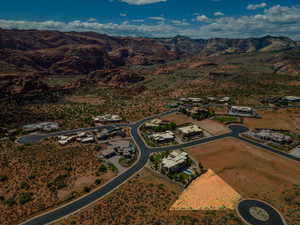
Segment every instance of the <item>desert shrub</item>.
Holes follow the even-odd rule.
[[[25,192],[27,193],[23,193],[20,195],[20,199],[19,200],[20,204],[24,205],[25,204],[33,199],[33,194],[29,192]]]
[[[29,184],[24,181],[23,182],[22,181],[20,185],[21,189],[26,189],[26,190],[30,188]]]
[[[87,186],[84,187],[84,192],[88,192],[87,193],[91,191],[91,188]]]
[[[117,173],[118,171],[117,167],[115,165],[111,164],[109,164],[109,168],[114,172]]]
[[[103,173],[107,172],[107,167],[105,165],[101,165],[100,167],[99,165],[98,171]]]
[[[65,182],[65,179],[69,176],[66,174],[62,175],[60,175],[56,177],[54,181],[52,183],[48,183],[47,185],[48,187],[51,191],[55,191],[63,188],[67,186]]]
[[[5,199],[5,204],[6,204],[10,207],[11,207],[16,204],[16,200],[14,198],[10,198],[6,200]]]
[[[5,175],[0,175],[0,182],[3,182],[8,180],[8,177]]]
[[[32,174],[33,175],[28,176],[28,179],[32,180],[36,178],[36,176]]]
[[[102,181],[100,180],[102,179],[96,179],[95,182],[96,185],[100,185]]]

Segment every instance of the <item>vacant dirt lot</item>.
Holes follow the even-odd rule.
[[[291,191],[295,187],[299,187],[300,183],[300,163],[281,157],[250,145],[236,139],[227,138],[221,140],[187,149],[190,154],[207,168],[212,170],[228,185],[243,198],[251,197],[266,200],[282,211],[289,221],[300,220],[300,213],[292,214],[290,212],[299,208],[300,198],[297,196],[292,204],[286,196],[287,193],[298,196],[299,192]],[[194,196],[198,193],[194,191]],[[193,196],[188,197],[193,199]]]
[[[257,111],[260,116],[262,117],[261,119],[247,118],[244,119],[244,123],[247,127],[252,128],[266,128],[281,129],[285,129],[293,131],[298,134],[300,134],[300,109],[296,109],[298,110],[288,110],[266,111]]]
[[[227,127],[215,121],[208,119],[205,120],[194,122],[202,128],[207,131],[213,135],[219,135],[227,133],[231,132],[230,131]]]
[[[161,119],[176,123],[179,126],[187,123],[191,123],[195,122],[192,118],[185,115],[181,113],[177,113],[175,114],[169,115],[161,118]]]
[[[195,124],[199,126],[213,135],[218,135],[230,132],[230,130],[225,126],[215,121],[208,119],[203,120],[201,121],[193,120],[192,118],[180,113],[178,113],[164,117],[161,118],[163,119],[172,122],[176,123],[179,126],[184,124],[191,123]]]
[[[171,206],[171,210],[207,210],[234,209],[237,202],[241,197],[237,192],[212,170],[210,168],[207,173],[199,177],[191,183],[187,189],[182,193],[177,201]]]

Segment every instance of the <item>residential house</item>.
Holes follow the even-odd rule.
[[[175,140],[175,134],[171,131],[168,131],[164,132],[160,132],[149,135],[148,137],[155,142],[160,143],[167,142]]]
[[[220,101],[218,102],[223,103],[228,103],[232,100],[231,99],[230,97],[224,97],[218,100]]]
[[[162,159],[161,166],[160,164],[161,170],[162,172],[167,174],[180,171],[182,169],[187,166],[188,162],[188,154],[185,152],[174,151],[169,154],[168,157]]]
[[[300,102],[300,97],[296,96],[286,96],[282,98],[282,100],[286,100],[285,101],[293,103],[294,102]]]
[[[50,131],[57,130],[59,127],[58,123],[52,122],[44,122],[40,123],[30,124],[23,126],[23,130],[29,132],[35,131],[37,130],[41,130],[49,132]]]
[[[178,133],[181,137],[183,139],[188,139],[198,136],[203,136],[203,130],[196,125],[188,125],[190,126],[181,127],[177,128]]]
[[[145,123],[144,126],[146,129],[153,129],[158,127],[163,124],[163,121],[162,120],[157,118],[158,119],[154,119],[150,121]]]
[[[257,116],[256,112],[253,108],[249,107],[239,106],[231,106],[231,108],[229,110],[229,115],[236,116],[249,117],[253,117]]]
[[[101,154],[103,158],[109,159],[115,156],[116,155],[116,151],[115,153],[114,149],[110,148],[108,148],[106,149],[102,151],[101,151],[100,155]]]
[[[283,134],[278,132],[266,129],[261,130],[248,133],[253,136],[262,140],[269,141],[271,141],[275,143],[282,144],[288,144],[292,142],[292,138],[290,136],[286,135]]]
[[[122,121],[122,118],[118,115],[107,114],[102,116],[97,116],[93,118],[93,119],[95,123],[104,122],[118,122]]]

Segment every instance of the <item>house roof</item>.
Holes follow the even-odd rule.
[[[250,107],[242,106],[232,106],[231,109],[234,109],[240,111],[244,111],[249,112],[247,111],[252,111],[254,110]]]
[[[196,125],[188,125],[190,126],[182,127],[178,128],[179,131],[185,134],[188,134],[196,132],[202,132],[202,129],[200,128]]]

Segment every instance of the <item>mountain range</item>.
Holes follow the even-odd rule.
[[[23,86],[39,77],[51,76],[78,75],[87,75],[87,78],[95,78],[106,81],[115,80],[114,74],[117,74],[117,80],[123,81],[130,78],[130,82],[136,82],[143,79],[137,75],[128,74],[117,69],[126,66],[162,64],[171,61],[196,56],[208,57],[225,54],[236,54],[257,52],[280,51],[300,47],[300,42],[292,40],[286,37],[279,37],[267,36],[259,38],[235,39],[216,38],[210,39],[192,39],[187,37],[179,36],[172,38],[145,38],[123,37],[113,37],[101,34],[90,32],[83,32],[81,33],[75,32],[41,31],[33,30],[10,30],[0,29],[0,84],[2,91],[9,93],[10,87],[17,83]],[[45,88],[45,85],[41,85],[40,82],[34,86]],[[29,89],[35,89],[29,85]],[[102,79],[104,75],[106,79]]]

